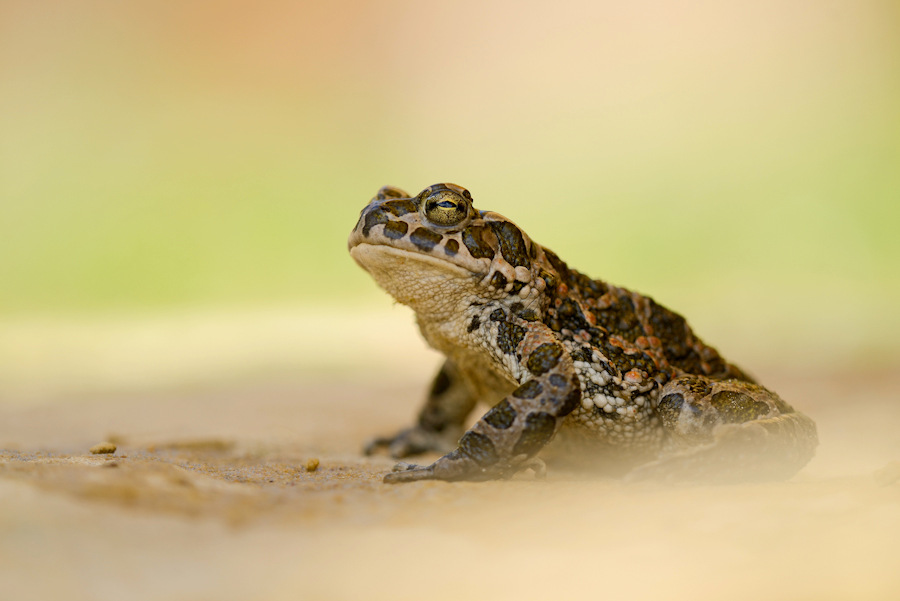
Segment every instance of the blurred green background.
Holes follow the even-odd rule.
[[[255,352],[257,369],[287,353],[282,368],[301,368],[310,354],[345,363],[347,347],[359,347],[361,363],[372,349],[362,329],[412,323],[347,256],[345,239],[360,210],[380,186],[390,183],[412,191],[446,180],[470,188],[478,205],[510,216],[540,242],[586,273],[644,292],[685,314],[703,336],[732,355],[766,363],[885,367],[900,355],[900,240],[900,5],[891,0],[720,2],[362,2],[217,1],[35,2],[3,0],[0,4],[0,358],[7,391],[55,370],[63,378],[84,372],[83,356],[94,356],[98,380],[124,369],[109,358],[145,352],[130,369],[147,372],[167,349],[196,341],[187,363],[229,346]],[[289,354],[276,340],[290,336],[298,340]]]

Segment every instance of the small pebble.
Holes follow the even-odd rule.
[[[320,463],[318,458],[314,458],[309,460],[308,460],[306,464],[306,468],[307,472],[315,472],[318,468]]]
[[[116,445],[110,442],[104,442],[93,446],[89,449],[90,453],[95,454],[110,454],[115,453],[117,449]]]

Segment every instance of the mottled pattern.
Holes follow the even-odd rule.
[[[789,477],[809,461],[818,442],[814,423],[703,343],[680,316],[643,295],[580,274],[500,214],[474,209],[470,192],[453,184],[434,184],[413,197],[398,188],[384,187],[363,210],[349,240],[350,255],[399,301],[412,307],[427,343],[447,356],[415,425],[392,436],[376,439],[366,448],[369,453],[384,447],[396,458],[434,450],[447,454],[428,466],[401,464],[384,478],[388,483],[423,479],[480,480],[507,477],[532,464],[537,453],[577,457],[581,465],[604,465],[610,457],[620,465],[637,465],[630,477],[730,480]],[[479,401],[492,407],[466,432],[467,417]]]

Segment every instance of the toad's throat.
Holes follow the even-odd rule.
[[[472,298],[478,296],[479,283],[484,276],[470,271],[452,263],[427,255],[383,245],[362,243],[351,248],[350,253],[353,259],[374,278],[378,285],[394,297],[397,301],[410,307],[419,315],[451,315],[458,309],[461,302],[468,304]]]

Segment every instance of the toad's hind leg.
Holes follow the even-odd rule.
[[[452,361],[446,360],[434,379],[428,396],[415,425],[390,436],[374,438],[364,448],[366,454],[372,454],[385,447],[391,456],[397,458],[434,451],[444,453],[454,448],[463,428],[464,422],[476,404],[476,400],[464,380],[458,369]]]
[[[692,481],[739,481],[785,479],[791,477],[813,457],[818,441],[815,423],[808,417],[796,411],[774,393],[759,385],[736,380],[713,381],[700,376],[683,376],[668,383],[660,392],[657,413],[668,435],[667,450],[658,460],[638,468],[629,474],[630,479],[654,479]]]

